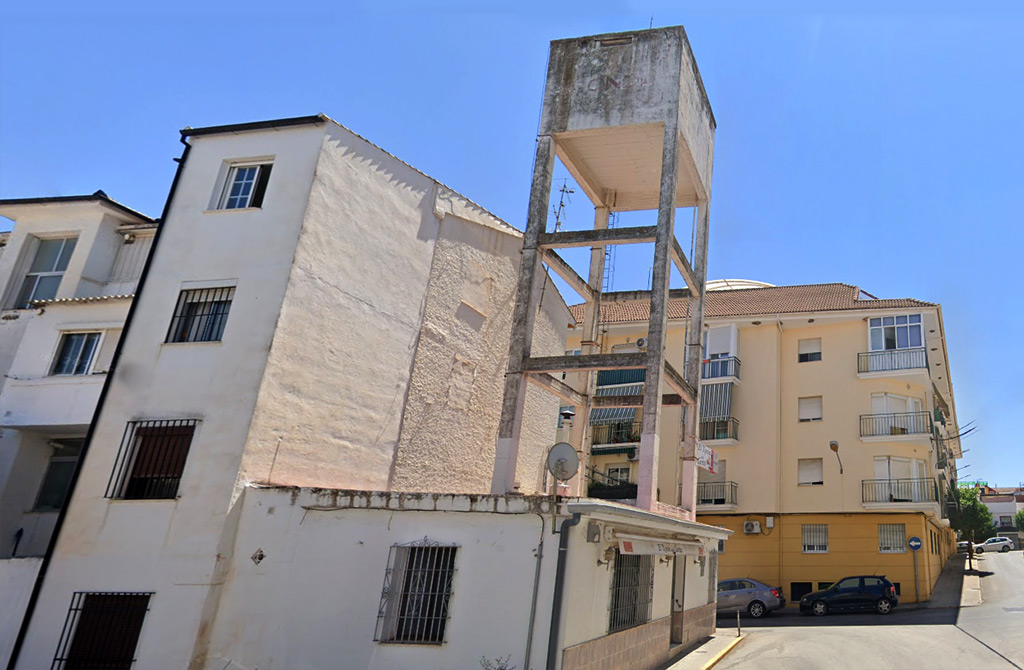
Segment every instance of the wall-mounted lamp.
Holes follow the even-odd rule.
[[[125,244],[133,244],[136,239],[135,235],[129,232],[125,232],[122,236]]]
[[[834,440],[829,442],[829,446],[832,451],[836,454],[840,469],[840,474],[843,475],[843,468],[840,456],[839,455],[839,442]]]
[[[603,553],[602,557],[598,559],[597,564],[600,565],[607,565],[611,563],[615,556],[615,552],[616,548],[614,545],[610,545]]]

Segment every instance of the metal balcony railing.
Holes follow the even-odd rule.
[[[591,498],[614,500],[636,499],[637,495],[637,484],[612,478],[607,475],[596,470],[589,466],[586,470],[588,482],[587,495]]]
[[[933,478],[920,478],[918,479],[884,479],[862,480],[862,502],[869,503],[908,502],[938,502],[937,484]]]
[[[640,441],[641,429],[641,422],[626,422],[591,425],[591,445],[617,444],[634,443]]]
[[[702,379],[708,379],[728,377],[740,378],[740,360],[736,357],[723,358],[710,360],[705,360],[702,365]]]
[[[700,426],[700,440],[738,439],[738,428],[739,424],[738,420],[732,417],[721,417],[723,418],[701,419]]]
[[[858,373],[906,370],[923,368],[927,369],[928,365],[926,352],[926,348],[914,348],[912,349],[900,349],[870,352],[858,353]]]
[[[925,411],[915,412],[878,414],[860,415],[860,437],[931,433],[930,414]]]
[[[738,486],[736,482],[728,481],[722,482],[699,482],[697,486],[697,505],[737,505],[737,500]]]

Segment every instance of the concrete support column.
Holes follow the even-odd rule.
[[[677,159],[679,144],[677,115],[673,113],[665,125],[658,214],[652,275],[651,305],[647,338],[646,373],[639,459],[637,506],[643,509],[655,509],[658,496],[657,483],[660,438],[658,432],[661,415],[661,382],[664,372],[670,269],[670,250],[674,235],[674,222],[677,179]]]
[[[709,221],[709,200],[699,202],[697,210],[695,244],[691,261],[694,274],[703,285],[691,288],[689,321],[686,333],[686,357],[684,371],[684,379],[695,391],[696,396],[694,405],[686,409],[683,430],[683,445],[679,506],[696,514],[696,501],[698,470],[696,458],[696,445],[699,434],[700,412],[700,383],[702,360],[703,319],[704,313]]]
[[[510,338],[508,367],[506,375],[501,417],[499,426],[491,490],[491,494],[503,494],[514,490],[527,380],[522,371],[524,359],[529,358],[536,311],[534,301],[535,282],[542,270],[541,255],[538,245],[539,234],[545,230],[555,156],[553,137],[545,135],[538,138],[529,206]]]

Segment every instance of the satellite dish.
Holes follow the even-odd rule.
[[[547,468],[556,480],[563,481],[567,481],[576,475],[578,471],[579,461],[578,455],[574,447],[570,444],[566,442],[561,442],[556,444],[549,450],[547,460]]]

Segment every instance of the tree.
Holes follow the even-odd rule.
[[[970,542],[968,550],[969,564],[973,567],[973,544],[982,541],[994,535],[995,531],[993,520],[990,510],[980,501],[977,488],[958,488],[955,492],[956,507],[950,506],[950,525],[958,534],[961,538]]]
[[[1017,529],[1020,533],[1024,533],[1024,510],[1019,510],[1015,515],[1013,520],[1015,525]]]

